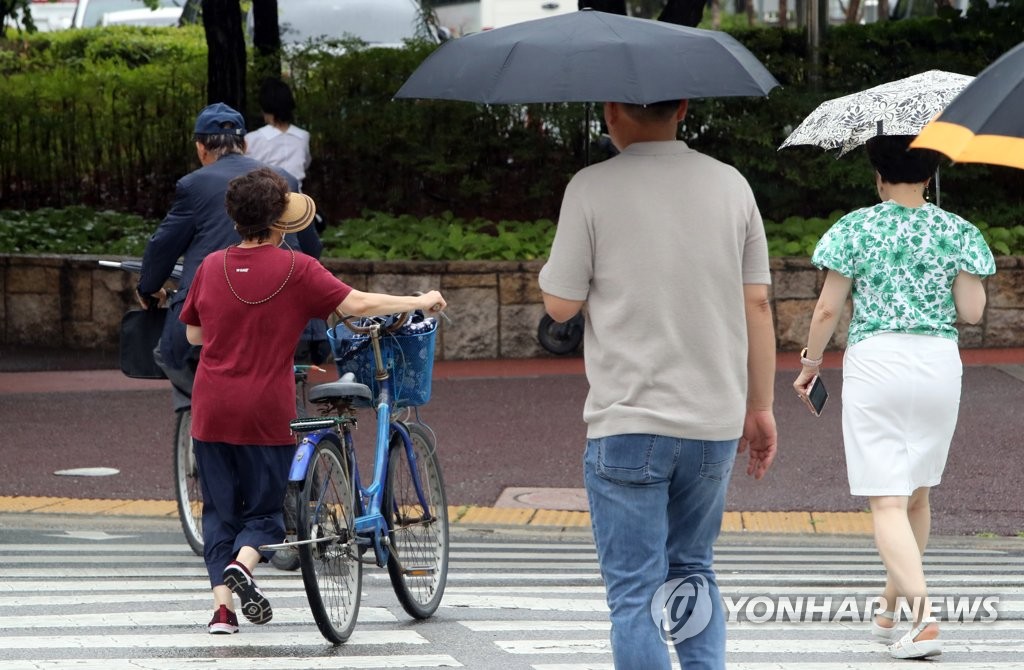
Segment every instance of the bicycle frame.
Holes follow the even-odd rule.
[[[289,474],[289,482],[301,484],[305,481],[312,458],[320,442],[328,435],[341,437],[356,492],[355,541],[361,547],[373,548],[376,563],[379,568],[387,565],[390,553],[387,540],[389,529],[382,507],[389,468],[391,439],[394,434],[401,437],[411,468],[411,475],[417,498],[427,519],[433,516],[425,496],[416,465],[417,461],[409,432],[401,422],[392,420],[392,378],[383,361],[380,345],[380,324],[370,326],[370,335],[376,366],[376,379],[379,389],[376,408],[377,426],[372,482],[366,487],[362,487],[351,431],[347,426],[355,422],[353,416],[323,417],[324,426],[307,433],[298,446]],[[322,537],[308,542],[322,542],[337,541],[337,537]],[[312,428],[318,423],[315,419],[305,422]],[[275,549],[282,545],[267,545],[266,549]],[[316,498],[322,502],[322,492]]]

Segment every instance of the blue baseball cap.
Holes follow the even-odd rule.
[[[246,132],[244,119],[241,114],[231,107],[223,103],[214,103],[204,108],[197,116],[194,131],[194,135],[218,135],[223,134],[244,136]]]

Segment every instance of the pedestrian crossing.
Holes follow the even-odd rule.
[[[579,539],[496,537],[459,531],[453,541],[448,586],[440,610],[428,621],[412,621],[400,608],[390,588],[387,571],[369,568],[364,572],[363,600],[355,633],[346,644],[335,648],[320,636],[310,613],[300,575],[263,566],[255,575],[274,606],[274,620],[267,626],[243,625],[239,635],[213,636],[205,632],[212,608],[203,562],[170,532],[92,539],[12,536],[0,530],[0,670],[314,670],[340,668],[471,668],[477,670],[611,670],[608,611],[592,544]],[[728,615],[728,670],[891,670],[908,668],[907,663],[890,660],[883,646],[874,642],[860,612],[881,587],[884,573],[869,539],[726,536],[716,550],[716,568]],[[962,670],[1024,669],[1024,543],[934,542],[925,559],[932,596],[971,616],[943,623],[941,667]]]

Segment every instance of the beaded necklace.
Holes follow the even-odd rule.
[[[282,291],[285,287],[293,273],[295,264],[295,250],[289,249],[291,256],[291,263],[289,271],[283,283],[271,294],[265,298],[255,301],[250,301],[242,298],[236,291],[230,282],[227,264],[227,259],[228,251],[231,247],[225,249],[223,256],[223,270],[225,279],[229,288],[236,299],[245,304],[250,305],[257,305],[268,302]]]

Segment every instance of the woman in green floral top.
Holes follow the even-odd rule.
[[[793,387],[804,398],[852,291],[853,309],[843,367],[842,415],[844,443],[851,494],[868,496],[874,521],[875,540],[888,574],[880,611],[872,623],[873,634],[895,658],[919,658],[942,653],[938,627],[930,615],[921,558],[930,532],[929,489],[940,482],[958,414],[962,370],[954,321],[979,322],[987,299],[981,277],[995,273],[994,259],[979,230],[965,220],[926,201],[924,193],[940,155],[927,150],[907,150],[913,136],[879,136],[866,144],[882,203],[847,214],[828,230],[816,247],[811,261],[828,272],[812,318],[806,348],[801,355],[802,370]],[[915,625],[897,641],[897,612],[909,608]]]

